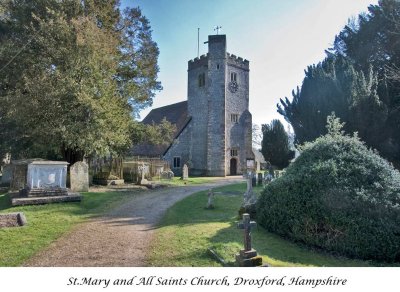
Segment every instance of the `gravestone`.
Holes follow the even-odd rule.
[[[156,171],[158,175],[159,179],[160,181],[161,179],[161,175],[164,170],[164,164],[156,164]]]
[[[182,170],[182,180],[187,180],[189,176],[188,173],[188,166],[185,164],[184,163]]]
[[[174,173],[170,170],[166,171],[162,171],[161,174],[161,179],[163,179],[172,180],[174,177]]]
[[[146,178],[146,174],[150,173],[149,172],[149,165],[146,165],[143,161],[142,163],[138,168],[140,175],[141,173],[141,177],[140,184],[143,185],[148,185],[149,183],[149,182]]]
[[[84,162],[79,161],[74,164],[70,167],[70,177],[71,191],[74,192],[88,192],[89,190],[89,178],[88,165]]]
[[[0,186],[10,186],[10,185],[12,178],[13,170],[14,166],[12,164],[8,164],[3,166],[2,176],[1,179]]]
[[[257,182],[257,183],[259,186],[262,185],[263,181],[263,174],[261,173],[256,174],[258,175]]]
[[[249,171],[247,177],[247,187],[246,191],[244,195],[244,205],[247,205],[255,203],[256,200],[255,195],[253,191],[253,175],[251,171]]]
[[[212,189],[209,189],[208,194],[208,200],[206,208],[209,209],[214,209],[213,201],[214,199],[214,193]]]
[[[251,174],[252,182],[252,187],[256,187],[257,183],[257,179],[255,173],[253,173]]]
[[[256,226],[256,221],[250,221],[250,215],[244,212],[242,222],[238,223],[237,226],[238,229],[243,229],[244,232],[243,236],[244,244],[244,249],[240,250],[239,254],[236,255],[236,260],[237,264],[241,267],[247,267],[262,266],[262,258],[259,256],[257,256],[257,251],[252,248],[251,235],[251,229]]]

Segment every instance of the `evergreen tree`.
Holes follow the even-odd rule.
[[[261,153],[262,153],[266,161],[270,161],[271,165],[278,167],[280,169],[287,167],[289,164],[290,160],[294,158],[294,151],[290,150],[288,138],[288,134],[286,132],[282,123],[278,120],[272,120],[271,124],[262,124],[262,130],[263,136],[261,145],[262,145]]]
[[[351,21],[337,36],[333,48],[327,51],[327,58],[317,65],[308,66],[302,86],[292,93],[293,97],[292,102],[287,98],[278,105],[278,110],[293,127],[296,137],[296,143],[301,144],[307,141],[311,141],[327,132],[324,127],[326,117],[333,111],[346,124],[345,129],[346,133],[358,132],[360,137],[370,147],[376,148],[382,155],[400,167],[400,117],[399,113],[400,99],[400,80],[396,77],[400,66],[400,2],[391,0],[381,0],[378,5],[370,5],[368,14],[363,14],[355,21]]]
[[[18,1],[4,0],[0,5],[0,65],[0,105],[0,129],[1,137],[0,150],[12,153],[14,158],[33,156],[62,158],[72,163],[82,159],[84,155],[92,155],[121,154],[132,144],[131,138],[139,128],[131,117],[141,108],[150,105],[155,91],[162,88],[157,80],[158,68],[157,64],[158,50],[156,43],[152,41],[149,23],[138,8],[132,9],[128,8],[121,14],[118,1],[77,0],[59,1],[40,0],[34,1],[23,0]]]
[[[378,149],[384,157],[390,160],[398,167],[400,167],[400,117],[399,113],[400,103],[400,80],[399,76],[400,60],[400,2],[395,0],[381,0],[378,4],[369,6],[368,13],[360,15],[357,21],[346,26],[335,39],[334,46],[331,50],[332,53],[348,58],[354,64],[355,68],[367,74],[371,66],[377,74],[378,82],[376,93],[387,109],[387,116],[385,124],[380,130],[381,134],[381,141]]]
[[[295,93],[293,90],[293,100],[289,102],[288,97],[278,105],[278,110],[292,126],[296,135],[296,143],[301,144],[307,141],[311,141],[320,136],[326,134],[325,122],[328,115],[333,112],[344,121],[346,122],[346,131],[351,132],[358,131],[364,140],[375,146],[381,141],[381,130],[386,121],[387,113],[386,107],[379,98],[376,91],[378,82],[376,75],[371,69],[367,76],[362,72],[357,72],[349,61],[343,57],[338,57],[331,55],[322,62],[317,65],[309,66],[300,91],[299,87]]]

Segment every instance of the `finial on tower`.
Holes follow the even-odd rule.
[[[216,30],[218,36],[219,33],[219,30],[223,27],[221,26],[216,26],[214,29],[215,32]]]

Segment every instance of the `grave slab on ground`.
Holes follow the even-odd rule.
[[[11,227],[15,227],[24,226],[27,222],[25,215],[21,212],[15,212],[17,213],[12,213],[0,214],[0,228]]]

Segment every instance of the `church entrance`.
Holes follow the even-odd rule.
[[[235,158],[231,158],[230,163],[230,175],[237,175],[237,160]]]

